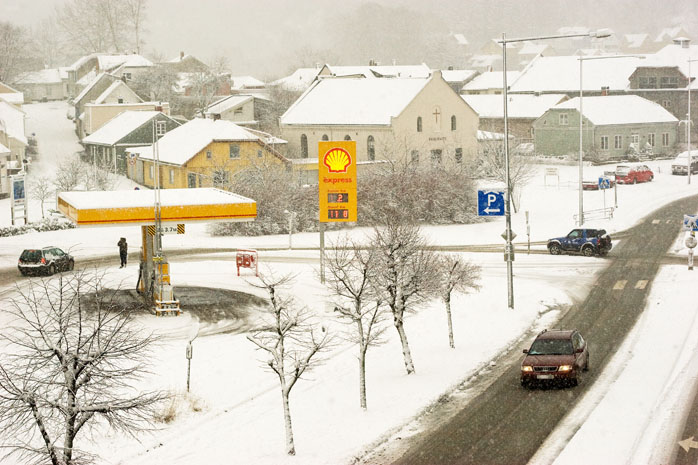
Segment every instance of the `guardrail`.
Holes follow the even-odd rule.
[[[594,219],[613,219],[614,207],[606,207],[608,208],[597,209],[586,211],[583,214],[585,220]],[[574,214],[573,218],[576,225],[578,222],[578,214]]]

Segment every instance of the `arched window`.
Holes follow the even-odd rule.
[[[451,117],[451,131],[456,131],[457,128],[456,117],[457,116],[453,115]]]
[[[301,157],[304,158],[308,158],[308,142],[307,137],[304,133],[303,135],[302,133],[300,142],[301,144]]]
[[[417,132],[422,132],[422,120],[421,116],[417,118]]]
[[[352,140],[351,139],[350,135],[345,135],[344,140],[348,141]]]
[[[322,139],[322,141],[329,141],[329,139],[327,134],[323,134]]]
[[[373,135],[369,135],[367,141],[367,149],[368,159],[372,161],[375,160],[375,143]]]

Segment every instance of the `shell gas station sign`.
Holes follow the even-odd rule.
[[[320,141],[318,153],[319,192],[320,222],[357,222],[356,152],[356,141]]]

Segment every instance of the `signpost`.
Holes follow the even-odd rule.
[[[24,218],[24,224],[27,224],[27,207],[25,185],[25,178],[24,174],[10,176],[11,182],[11,186],[10,193],[11,197],[10,201],[11,209],[11,221],[12,225],[15,225],[15,219]]]
[[[318,174],[319,196],[320,248],[320,281],[324,283],[324,223],[331,222],[357,222],[357,206],[356,141],[344,141],[320,141],[318,147]]]
[[[686,247],[688,247],[688,269],[693,271],[693,255],[694,249],[698,243],[695,237],[695,232],[691,231],[690,235],[686,237],[685,242]]]
[[[698,215],[684,215],[683,222],[683,227],[682,229],[686,231],[698,231]]]
[[[482,190],[478,190],[478,216],[504,216],[505,212],[504,203],[504,191]]]

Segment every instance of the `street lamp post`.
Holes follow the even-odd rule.
[[[506,239],[505,252],[505,259],[507,263],[508,308],[514,309],[513,280],[513,251],[511,223],[511,189],[509,164],[508,129],[508,91],[507,80],[506,47],[508,43],[565,38],[585,37],[602,38],[609,37],[611,34],[608,29],[601,29],[596,31],[584,34],[573,34],[507,39],[505,33],[502,33],[502,38],[499,42],[502,46],[503,72],[503,100],[504,132],[505,177],[506,190],[505,195],[505,216],[506,228],[505,235]]]
[[[582,226],[584,222],[583,201],[583,117],[583,62],[587,60],[613,59],[618,58],[637,58],[644,59],[644,56],[636,55],[618,55],[602,56],[584,57],[580,55],[578,59],[579,61],[579,155],[578,159],[579,167],[579,182],[578,180],[579,198],[578,225]]]
[[[691,63],[697,61],[698,59],[688,59],[688,104],[687,121],[686,125],[687,127],[687,142],[688,146],[687,169],[687,173],[688,184],[692,183],[691,182],[692,160],[691,141],[691,129],[692,125],[691,116],[691,84],[692,86],[691,77]]]

